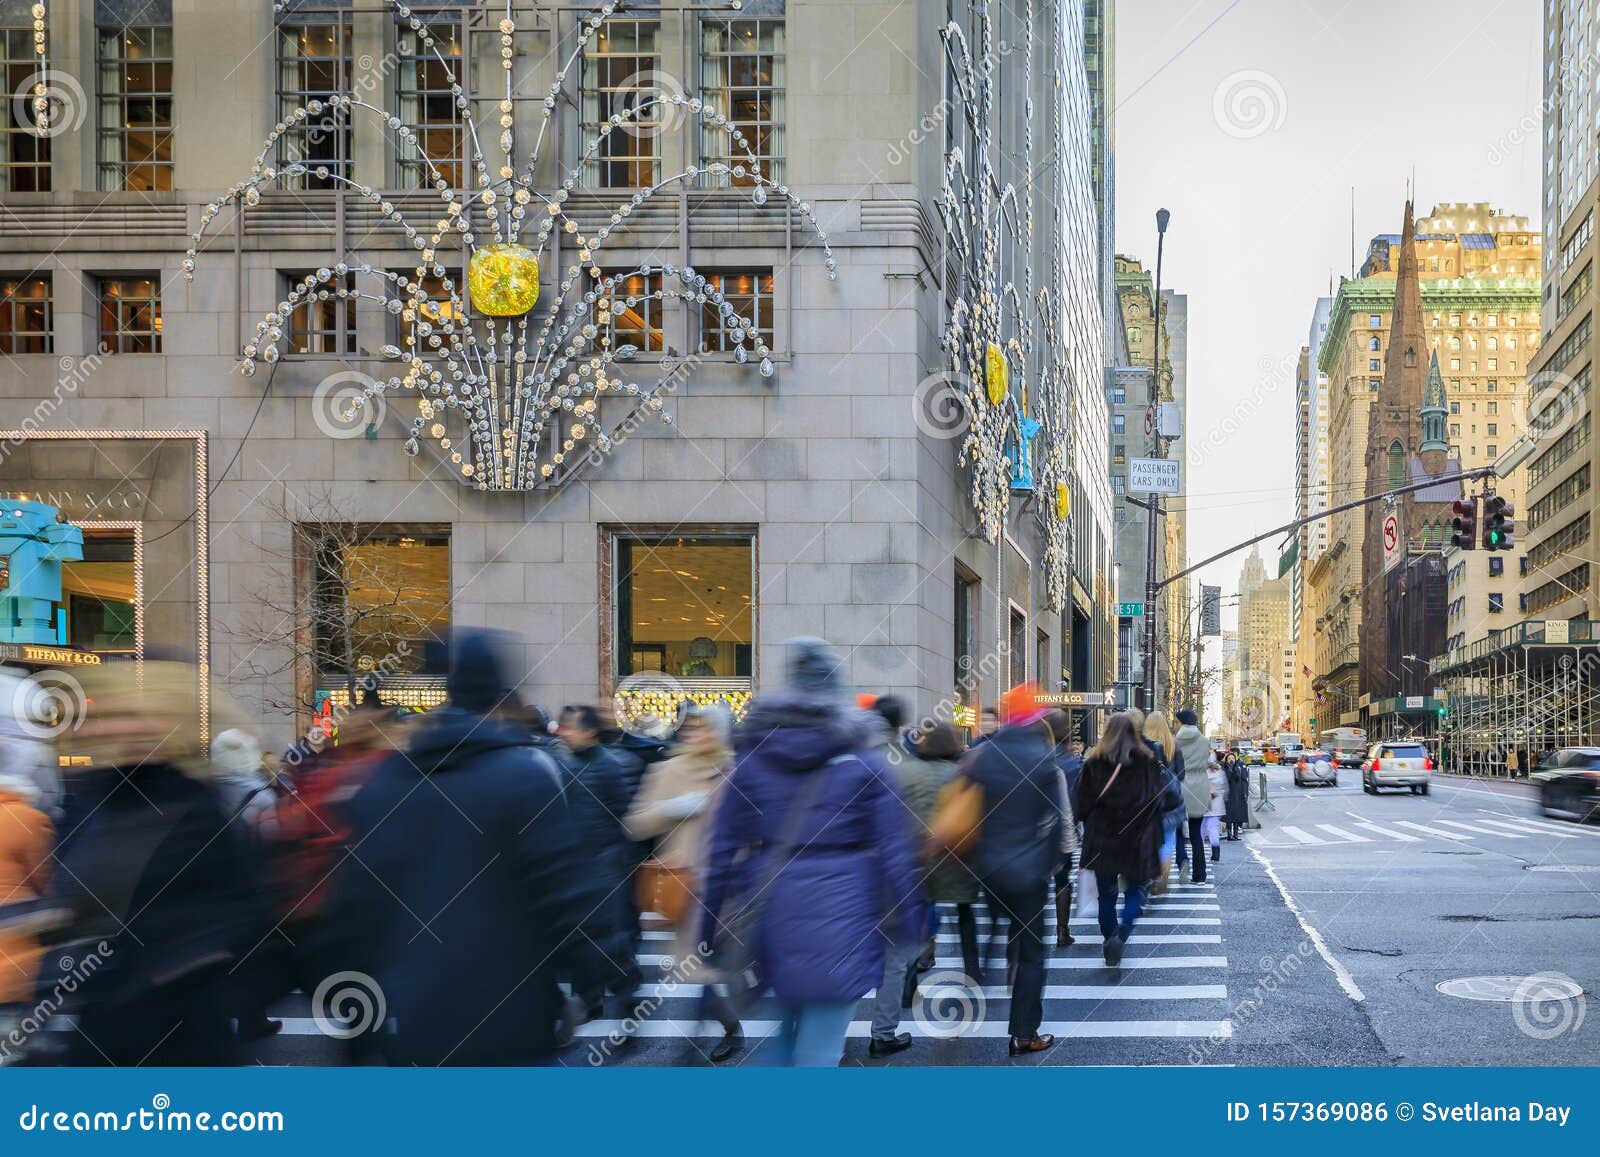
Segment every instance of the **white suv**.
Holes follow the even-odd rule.
[[[1417,741],[1400,740],[1375,744],[1370,748],[1366,761],[1361,764],[1363,790],[1370,794],[1378,794],[1380,789],[1389,787],[1410,788],[1414,794],[1427,795],[1434,767],[1433,761],[1424,745]]]

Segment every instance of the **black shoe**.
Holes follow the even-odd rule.
[[[1125,945],[1125,937],[1119,933],[1106,938],[1104,944],[1104,958],[1107,965],[1113,967],[1119,966],[1122,959]]]
[[[745,1045],[745,1037],[741,1025],[736,1025],[726,1030],[723,1036],[709,1053],[709,1060],[716,1065],[728,1060],[743,1049]]]
[[[1211,858],[1213,862],[1220,862],[1220,845],[1212,846],[1212,854]]]
[[[1009,1055],[1014,1057],[1043,1051],[1052,1047],[1056,1042],[1055,1034],[1038,1034],[1027,1038],[1014,1037],[1010,1038],[1008,1047]]]
[[[894,1055],[911,1047],[913,1039],[910,1033],[902,1032],[896,1034],[894,1038],[885,1040],[874,1037],[869,1044],[869,1056],[873,1058],[880,1058]]]

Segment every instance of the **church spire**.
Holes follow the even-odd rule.
[[[1431,356],[1421,413],[1422,421],[1422,441],[1419,450],[1425,455],[1434,452],[1447,455],[1448,449],[1446,430],[1448,409],[1444,385],[1440,372],[1438,357],[1436,349]]]
[[[1421,357],[1426,347],[1421,301],[1419,271],[1413,203],[1408,198],[1405,208],[1390,336],[1380,403],[1414,413],[1421,408],[1425,370]]]

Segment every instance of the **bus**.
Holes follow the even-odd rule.
[[[1366,756],[1367,746],[1367,735],[1364,729],[1356,727],[1338,727],[1320,732],[1319,747],[1337,767],[1359,767]]]

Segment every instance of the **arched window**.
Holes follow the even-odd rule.
[[[1404,449],[1402,443],[1396,439],[1391,445],[1388,452],[1388,474],[1389,488],[1394,489],[1404,485]]]
[[[1404,363],[1407,368],[1415,367],[1416,363],[1416,355],[1413,348],[1408,347],[1405,352],[1404,359]]]

